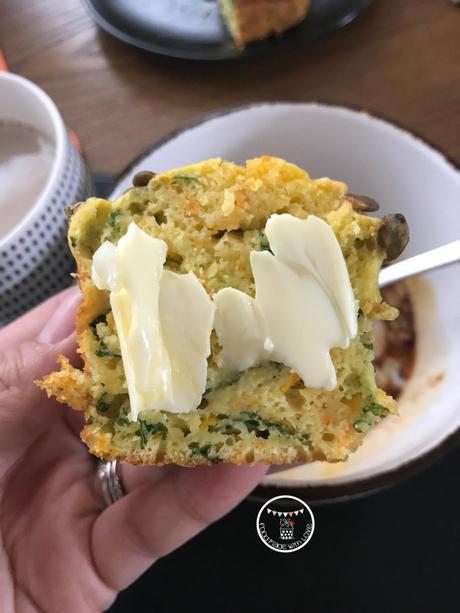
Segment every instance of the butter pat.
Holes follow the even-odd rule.
[[[144,232],[132,221],[126,234],[119,241],[117,246],[105,241],[93,256],[92,279],[98,289],[110,290],[110,301],[119,339],[131,406],[129,417],[134,422],[143,410],[163,410],[175,413],[188,412],[197,408],[205,391],[207,371],[207,358],[210,353],[210,335],[213,326],[215,307],[203,287],[194,274],[180,275],[164,270],[167,248],[166,243]]]
[[[327,223],[312,214],[304,221],[288,214],[270,216],[265,231],[273,254],[267,251],[251,253],[251,264],[256,286],[255,300],[238,290],[227,288],[218,292],[213,299],[217,307],[215,326],[222,351],[219,357],[222,366],[241,371],[267,359],[283,363],[299,375],[307,387],[335,389],[337,383],[335,370],[329,353],[332,347],[347,348],[351,339],[357,335],[357,307],[343,255],[335,235]]]
[[[231,370],[242,371],[265,359],[269,359],[273,345],[268,344],[268,350],[264,348],[264,341],[266,334],[263,317],[255,300],[245,293],[233,288],[224,288],[214,295],[214,302],[217,308],[215,322],[215,328],[220,343],[223,349],[217,357],[217,364]]]

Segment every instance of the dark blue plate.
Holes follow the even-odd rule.
[[[251,44],[242,50],[235,46],[219,14],[217,0],[83,0],[99,26],[111,34],[127,43],[158,54],[179,58],[198,60],[220,60],[259,55],[273,50],[282,51],[316,39],[348,23],[370,4],[372,0],[313,0],[308,15],[302,23],[279,37]]]

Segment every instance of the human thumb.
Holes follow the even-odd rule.
[[[57,354],[64,354],[72,360],[76,360],[75,313],[82,296],[77,288],[72,287],[54,296],[6,327],[0,330],[0,448],[2,452],[3,460],[12,453],[28,444],[43,431],[51,419],[57,418],[57,411],[49,410],[54,401],[47,402],[42,391],[33,382],[55,369]]]

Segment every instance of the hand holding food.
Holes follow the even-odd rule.
[[[0,525],[1,611],[63,611],[73,613],[106,611],[118,592],[128,586],[156,560],[173,550],[227,512],[252,490],[267,470],[263,465],[240,467],[225,465],[214,467],[200,467],[192,471],[180,467],[146,468],[122,466],[125,495],[117,504],[106,509],[100,486],[95,477],[96,462],[79,439],[82,419],[78,413],[61,410],[54,399],[48,399],[32,382],[52,368],[58,352],[77,367],[74,325],[76,308],[82,298],[77,288],[71,288],[55,296],[0,331],[0,489],[1,511]],[[166,516],[175,529],[165,531],[163,521]]]

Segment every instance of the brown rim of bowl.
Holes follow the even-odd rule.
[[[438,445],[424,453],[392,469],[370,477],[355,480],[341,484],[310,486],[259,486],[247,497],[251,501],[261,503],[277,495],[288,493],[317,504],[328,504],[348,501],[387,489],[416,475],[445,456],[460,444],[460,426],[455,431],[447,435]],[[290,99],[280,100],[260,100],[222,107],[214,111],[202,114],[162,137],[137,156],[116,176],[113,185],[114,187],[133,172],[134,167],[146,157],[182,134],[209,121],[240,111],[258,107],[275,106],[282,104],[291,104],[301,106],[307,104],[316,104],[328,107],[366,113],[371,117],[392,125],[411,135],[442,156],[448,166],[451,166],[453,170],[460,171],[460,167],[455,160],[446,155],[433,143],[402,125],[379,114],[357,107],[341,105],[326,101]]]

